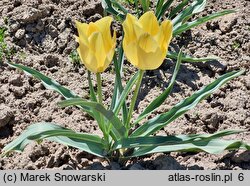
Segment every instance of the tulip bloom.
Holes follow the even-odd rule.
[[[165,20],[159,25],[156,17],[152,11],[149,11],[142,15],[139,20],[131,14],[127,14],[126,20],[124,21],[123,26],[125,34],[123,42],[123,48],[126,56],[129,62],[133,64],[136,67],[142,70],[150,70],[157,69],[162,63],[166,56],[169,44],[172,37],[172,32],[173,28],[172,24],[170,20]]]
[[[101,19],[93,23],[94,22],[88,23],[90,24],[82,23],[76,21],[76,26],[78,31],[79,37],[76,37],[77,42],[79,43],[79,47],[77,49],[78,52],[81,60],[89,71],[96,73],[99,73],[104,71],[112,61],[115,49],[116,43],[116,35],[115,30],[112,38],[110,28],[111,25],[112,19],[111,17],[105,17]]]

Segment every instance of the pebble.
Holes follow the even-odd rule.
[[[22,86],[23,84],[22,80],[21,79],[21,75],[19,74],[15,74],[11,76],[10,76],[9,80],[8,80],[10,84],[14,85],[15,86]]]
[[[20,27],[20,23],[16,22],[12,24],[10,24],[9,28],[9,32],[14,33],[12,32],[16,32]]]
[[[14,115],[10,108],[11,107],[8,107],[4,105],[0,105],[0,128],[6,126]]]
[[[56,27],[61,31],[63,31],[66,27],[65,21],[63,21]]]
[[[13,92],[14,96],[19,99],[22,98],[25,93],[25,88],[24,87],[20,87],[12,86],[14,87],[10,87],[10,91]]]
[[[222,33],[226,33],[231,31],[233,26],[237,23],[237,15],[233,14],[230,14],[223,16],[219,22],[218,21],[219,27]]]
[[[15,38],[20,39],[22,39],[23,38],[25,34],[25,30],[24,29],[20,29],[16,31],[18,32],[15,33]]]
[[[201,117],[201,119],[210,130],[215,131],[217,130],[220,122],[223,121],[223,117],[216,112],[212,111],[208,111],[199,117]]]

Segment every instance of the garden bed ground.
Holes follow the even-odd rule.
[[[246,73],[231,81],[182,117],[171,123],[160,132],[161,135],[201,133],[212,133],[224,129],[245,129],[249,132],[228,137],[232,139],[242,139],[250,144],[250,56],[250,2],[246,0],[237,1],[231,0],[209,0],[206,9],[202,15],[226,9],[236,9],[237,13],[231,14],[202,25],[196,28],[173,41],[173,47],[185,47],[185,52],[197,57],[203,57],[215,55],[222,59],[205,63],[182,63],[172,94],[159,109],[152,114],[163,113],[181,100],[215,79],[220,75],[235,69],[246,69]],[[6,41],[9,45],[16,48],[17,53],[12,62],[25,64],[38,70],[55,79],[60,83],[84,97],[88,97],[88,84],[86,78],[87,74],[84,66],[74,66],[69,58],[69,53],[77,47],[73,36],[76,32],[74,20],[90,22],[100,18],[102,11],[101,3],[97,0],[13,0],[0,0],[0,26],[5,26],[9,29]],[[53,142],[44,141],[40,146],[34,143],[27,146],[23,153],[13,153],[8,157],[0,158],[0,169],[159,169],[250,169],[250,152],[241,150],[237,151],[226,151],[222,154],[213,155],[205,153],[181,153],[155,154],[129,161],[124,167],[115,162],[109,162],[72,148],[68,148]],[[57,102],[63,99],[59,94],[45,89],[39,81],[3,64],[0,68],[0,150],[24,131],[26,127],[33,123],[41,121],[53,122],[80,132],[99,133],[96,122],[76,108],[71,107],[63,109],[57,107]],[[144,78],[138,101],[136,114],[140,113],[146,105],[168,85],[175,62],[168,59],[158,70],[147,72]],[[112,66],[102,75],[104,80],[103,84],[106,103],[110,102],[114,77]],[[125,64],[125,80],[129,79],[135,70],[130,64]]]

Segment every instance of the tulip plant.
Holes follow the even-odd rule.
[[[88,79],[90,96],[90,100],[84,99],[74,93],[54,80],[31,68],[18,64],[7,62],[10,66],[20,69],[42,81],[46,88],[54,90],[61,94],[66,99],[58,103],[60,107],[75,106],[86,112],[97,121],[99,128],[102,132],[103,136],[85,133],[80,133],[53,123],[42,122],[31,125],[16,139],[2,149],[3,155],[12,151],[22,151],[28,143],[33,140],[40,142],[44,139],[57,142],[69,146],[74,147],[100,157],[123,162],[130,158],[158,152],[187,151],[195,152],[202,151],[210,153],[219,153],[224,150],[228,150],[241,148],[250,150],[250,146],[239,140],[227,140],[221,139],[221,137],[242,132],[244,130],[226,130],[217,132],[213,134],[194,134],[186,135],[182,134],[170,136],[158,136],[157,132],[182,115],[194,107],[228,81],[242,74],[244,71],[234,71],[226,73],[189,97],[172,107],[169,111],[162,113],[147,120],[147,117],[165,101],[171,92],[175,82],[179,68],[183,59],[191,61],[195,61],[192,57],[187,57],[180,52],[177,54],[170,53],[170,56],[177,59],[173,74],[166,89],[148,105],[138,117],[134,117],[133,113],[135,109],[135,105],[145,71],[157,69],[164,61],[168,52],[168,47],[173,36],[188,29],[182,25],[186,25],[189,29],[193,23],[183,23],[185,16],[189,15],[190,11],[178,14],[172,21],[167,19],[160,21],[162,9],[158,9],[157,14],[152,11],[148,11],[142,14],[139,18],[127,12],[125,16],[122,24],[124,32],[122,43],[116,48],[116,32],[111,33],[111,28],[112,17],[107,16],[93,23],[81,23],[76,20],[76,25],[78,33],[76,39],[79,44],[78,51],[80,58],[82,62],[88,70]],[[111,63],[112,61],[115,68],[115,75],[114,90],[111,103],[104,106],[102,94],[102,74]],[[122,84],[124,55],[129,63],[130,63],[138,69],[124,87]],[[122,6],[115,1],[106,1],[107,12],[117,11],[113,5]],[[166,7],[163,1],[158,1],[157,7]],[[95,92],[92,74],[96,75],[96,90]],[[127,99],[129,94],[133,94],[131,100]]]

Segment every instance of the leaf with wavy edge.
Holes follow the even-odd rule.
[[[240,71],[235,71],[224,74],[213,82],[203,88],[195,93],[191,96],[185,99],[173,107],[172,109],[165,113],[157,115],[157,116],[149,120],[142,125],[134,131],[131,135],[131,137],[142,136],[147,136],[154,133],[162,128],[183,114],[189,110],[193,108],[201,101],[207,97],[224,84],[233,78],[234,78],[240,75],[245,71],[242,70]]]
[[[90,134],[82,133],[78,133],[71,130],[52,123],[43,122],[30,125],[22,134],[2,149],[3,155],[2,153],[3,156],[10,152],[11,151],[23,151],[26,146],[31,142],[34,141],[32,140],[39,141],[45,139],[52,141],[54,141],[62,144],[65,145],[77,148],[100,157],[104,157],[105,156],[104,145],[103,141],[99,136]]]

